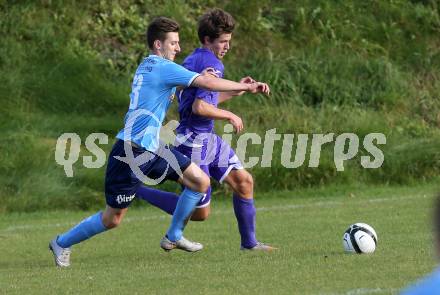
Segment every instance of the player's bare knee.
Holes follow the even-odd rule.
[[[205,193],[208,189],[210,186],[210,180],[208,176],[196,165],[194,163],[190,163],[192,164],[183,172],[183,177],[179,181],[185,186],[191,189],[196,191]]]
[[[116,227],[122,222],[123,216],[122,214],[105,214],[104,212],[102,220],[103,224],[107,229],[111,229]]]
[[[121,223],[122,219],[115,216],[115,217],[107,219],[103,219],[103,223],[106,228],[108,229],[112,229],[116,227]]]
[[[245,180],[245,181],[250,188],[253,188],[254,184],[254,182],[253,178],[251,174],[248,174]]]
[[[210,186],[210,181],[209,177],[205,174],[204,174],[197,177],[195,185],[196,185],[196,190],[200,192],[206,193]]]
[[[237,190],[240,195],[246,197],[252,197],[253,191],[253,186],[254,184],[252,176],[249,174],[244,174],[246,175],[241,175],[238,180]]]

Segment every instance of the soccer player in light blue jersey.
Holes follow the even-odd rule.
[[[103,212],[99,212],[87,218],[66,232],[57,236],[50,242],[49,247],[53,254],[57,266],[66,267],[70,265],[71,246],[88,239],[95,235],[116,227],[120,224],[141,183],[147,181],[161,182],[167,180],[177,181],[185,187],[176,205],[170,227],[160,244],[163,249],[168,251],[175,248],[193,252],[203,249],[203,245],[185,239],[182,234],[187,220],[194,210],[196,205],[204,195],[210,186],[209,177],[187,157],[175,149],[162,145],[159,141],[159,132],[166,113],[172,101],[177,86],[187,87],[191,86],[220,91],[238,91],[261,92],[266,86],[262,83],[238,83],[214,77],[206,71],[201,75],[174,63],[175,55],[180,52],[179,39],[179,25],[171,19],[160,17],[155,19],[148,25],[147,40],[151,54],[143,60],[137,69],[133,81],[129,109],[126,115],[124,127],[120,132],[109,156],[105,181],[105,194],[107,206]]]
[[[402,291],[401,295],[435,295],[440,294],[440,265],[438,265],[434,271],[429,275],[424,278],[415,284],[403,291]],[[437,252],[437,256],[440,256],[440,193],[435,202],[433,218],[434,232],[434,239],[435,251]]]
[[[250,173],[245,170],[235,153],[227,143],[214,133],[214,120],[228,120],[234,127],[237,133],[243,129],[243,123],[240,117],[229,111],[219,108],[219,104],[245,92],[218,92],[190,86],[179,93],[179,106],[180,124],[177,129],[178,138],[184,138],[183,142],[178,142],[177,150],[189,157],[201,160],[196,162],[205,173],[220,183],[226,182],[234,191],[232,199],[241,239],[241,249],[271,251],[273,247],[258,241],[256,237],[256,211],[254,203],[253,179]],[[217,76],[223,77],[224,67],[222,60],[230,48],[230,43],[235,23],[231,15],[220,9],[213,9],[204,14],[199,20],[198,29],[198,34],[202,47],[194,50],[184,61],[183,66],[191,71],[200,72],[207,68],[213,68]],[[137,196],[160,208],[169,214],[173,214],[179,199],[178,195],[141,186],[137,192]],[[196,211],[191,215],[191,220],[202,221],[206,219],[210,213],[211,187],[206,194],[198,203]],[[256,82],[250,77],[245,77],[239,82],[246,83]],[[269,88],[265,83],[263,93],[269,93]]]

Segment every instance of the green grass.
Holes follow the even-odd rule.
[[[157,246],[161,237],[166,230],[170,217],[154,208],[131,209],[120,227],[74,247],[71,269],[56,269],[47,246],[48,241],[55,235],[65,230],[92,212],[73,212],[69,211],[5,214],[0,217],[0,282],[4,294],[37,294],[72,293],[105,294],[109,293],[140,294],[174,293],[217,294],[393,294],[433,268],[435,261],[433,257],[429,223],[430,209],[436,186],[432,185],[405,187],[331,187],[319,190],[287,191],[263,195],[257,200],[258,214],[258,237],[279,247],[278,251],[271,253],[247,253],[239,251],[239,238],[230,202],[222,199],[213,201],[213,212],[210,218],[202,223],[190,223],[186,232],[186,236],[204,243],[205,249],[199,253],[191,254],[175,251],[167,254]],[[349,224],[360,221],[368,223],[376,229],[379,238],[377,251],[371,255],[344,255],[342,248],[342,234]]]

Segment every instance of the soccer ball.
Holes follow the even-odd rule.
[[[378,239],[375,231],[370,225],[363,223],[356,223],[351,225],[345,232],[343,236],[343,244],[345,252],[350,253],[356,253],[360,254],[365,253],[367,254],[372,253],[375,251]]]

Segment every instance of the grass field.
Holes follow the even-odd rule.
[[[432,269],[435,264],[429,220],[429,210],[440,179],[440,22],[440,5],[434,0],[390,1],[340,1],[278,0],[220,1],[216,0],[134,1],[0,1],[0,125],[0,294],[105,294],[109,293],[128,294],[184,293],[205,294],[397,294],[400,289]],[[196,28],[198,16],[216,5],[231,13],[237,21],[232,49],[224,60],[227,78],[236,80],[247,75],[270,84],[270,97],[246,95],[226,103],[225,107],[243,118],[247,131],[261,135],[275,128],[279,134],[298,134],[354,133],[362,140],[368,133],[384,133],[387,144],[381,146],[386,161],[379,169],[363,169],[359,158],[368,154],[362,146],[343,172],[335,170],[333,144],[324,146],[319,167],[310,169],[306,164],[296,169],[287,169],[281,165],[281,140],[275,142],[272,166],[250,168],[256,183],[258,215],[258,234],[261,240],[279,247],[275,253],[244,253],[239,250],[239,238],[230,200],[217,200],[227,190],[216,188],[212,217],[204,223],[191,223],[186,232],[187,237],[204,243],[205,248],[201,253],[162,252],[159,242],[167,227],[170,217],[149,206],[133,206],[121,227],[74,247],[71,269],[56,269],[46,244],[57,234],[64,231],[103,205],[102,189],[105,167],[87,170],[82,163],[83,156],[90,155],[83,143],[90,133],[102,132],[109,135],[109,144],[101,146],[108,152],[116,134],[122,126],[134,70],[147,52],[144,33],[148,22],[160,14],[175,18],[182,26],[180,33],[183,51],[177,59],[179,63],[199,44]],[[366,222],[375,228],[379,236],[378,250],[372,255],[347,255],[342,252],[342,233],[353,222]],[[74,166],[75,178],[68,178],[53,157],[60,134],[76,132],[82,139],[80,159]],[[261,156],[263,145],[250,145],[248,156]],[[166,119],[178,119],[175,103]],[[433,184],[407,185],[435,180]],[[221,136],[223,125],[216,125]]]
[[[8,214],[0,216],[0,282],[3,294],[46,294],[50,293],[95,294],[113,293],[138,294],[175,293],[215,294],[394,294],[409,283],[431,270],[434,264],[429,222],[430,209],[435,189],[435,184],[409,187],[337,188],[306,190],[295,192],[281,192],[264,196],[257,201],[258,213],[258,234],[261,239],[279,247],[277,251],[270,253],[252,253],[239,251],[239,238],[230,202],[225,200],[215,201],[210,219],[202,223],[191,223],[185,232],[188,237],[204,243],[205,249],[201,252],[192,254],[176,251],[165,253],[159,247],[159,241],[166,229],[169,221],[169,216],[152,207],[130,210],[125,221],[118,229],[108,232],[73,248],[71,269],[55,269],[51,254],[47,249],[48,241],[55,235],[65,230],[92,212],[63,212]],[[379,235],[378,247],[374,255],[349,255],[343,253],[341,237],[348,224],[361,221],[371,224]]]

